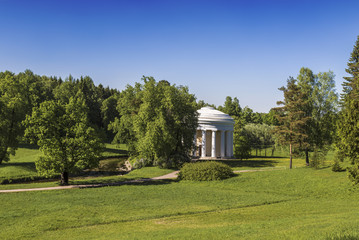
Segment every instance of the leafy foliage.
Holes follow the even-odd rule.
[[[332,169],[333,172],[340,172],[345,171],[345,169],[341,167],[339,161],[337,160],[335,160],[333,164],[331,169]]]
[[[243,128],[243,124],[241,123],[241,119],[237,118],[235,118],[234,133],[233,132],[234,147],[234,156],[239,159],[246,159],[250,157],[251,150],[251,146],[250,137],[247,131]]]
[[[88,168],[96,167],[100,157],[103,146],[94,129],[89,124],[87,117],[87,112],[85,102],[80,96],[79,98],[70,98],[69,103],[65,105],[59,102],[51,101],[46,101],[40,104],[40,106],[35,108],[31,116],[28,116],[25,121],[27,127],[25,136],[38,144],[43,155],[36,162],[36,168],[41,175],[50,176],[60,172],[62,177],[61,181],[63,185],[68,183],[68,173],[73,173]]]
[[[120,95],[117,108],[119,116],[110,126],[116,134],[114,141],[118,143],[124,143],[128,144],[131,158],[137,160],[137,166],[156,165],[167,168],[178,167],[190,160],[190,152],[193,147],[193,138],[197,125],[197,106],[194,95],[190,94],[187,87],[171,85],[166,81],[157,82],[151,77],[143,77],[144,84],[136,83],[135,87],[129,86]]]
[[[201,181],[207,181],[220,180],[228,178],[232,176],[233,176],[233,172],[229,166],[225,164],[217,162],[205,161],[207,162],[186,163],[181,169],[179,174],[179,178],[182,180]]]
[[[27,94],[25,86],[23,81],[18,77],[14,74],[10,72],[0,73],[0,164],[4,161],[9,161],[10,154],[14,155],[20,138],[23,132],[23,128],[20,122],[24,119],[27,112],[27,108],[29,103],[26,98]]]

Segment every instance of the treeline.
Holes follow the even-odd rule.
[[[0,72],[0,164],[4,161],[8,161],[10,154],[14,154],[19,143],[29,141],[38,145],[43,154],[35,163],[40,174],[47,175],[61,172],[63,183],[67,183],[68,173],[96,166],[105,141],[128,144],[130,157],[137,166],[156,165],[169,168],[178,167],[190,160],[190,154],[193,147],[193,137],[197,124],[197,109],[207,105],[204,101],[196,101],[195,95],[189,93],[188,87],[173,85],[164,80],[158,81],[151,77],[143,77],[142,82],[126,88],[121,92],[101,85],[96,86],[90,77],[75,79],[71,76],[65,79],[37,75],[28,70],[22,73]],[[286,85],[278,89],[283,92],[283,100],[277,102],[278,106],[267,113],[258,113],[247,107],[241,108],[238,98],[227,97],[223,105],[217,108],[233,117],[235,121],[234,132],[234,155],[241,159],[249,157],[252,150],[260,151],[264,149],[265,155],[267,147],[277,145],[289,147],[290,168],[293,154],[301,154],[305,156],[307,165],[318,166],[330,148],[334,146],[337,153],[336,162],[333,169],[341,170],[339,162],[349,158],[353,166],[349,171],[350,178],[355,182],[359,182],[359,129],[358,125],[359,113],[359,36],[345,71],[351,76],[345,77],[344,88],[340,101],[335,88],[334,73],[330,71],[315,73],[308,68],[301,68],[296,78],[289,77]]]
[[[339,105],[338,95],[335,88],[334,73],[330,71],[314,74],[312,70],[303,67],[296,78],[290,77],[287,82],[287,86],[279,88],[284,94],[284,100],[277,103],[282,107],[273,108],[267,113],[258,113],[247,107],[242,109],[237,98],[232,98],[228,96],[223,106],[219,106],[217,109],[226,113],[233,117],[235,121],[234,136],[234,153],[236,157],[241,159],[250,157],[253,150],[257,153],[264,150],[264,155],[267,156],[267,149],[271,147],[271,154],[273,154],[276,147],[290,147],[289,156],[304,154],[307,165],[311,164],[316,167],[319,165],[319,158],[323,159],[333,144],[336,134],[336,122],[338,117]],[[309,160],[309,152],[315,153],[312,161]]]
[[[96,86],[91,78],[86,76],[75,80],[71,75],[63,81],[61,78],[35,75],[30,69],[17,74],[8,71],[0,72],[0,163],[9,160],[10,154],[14,154],[20,142],[30,142],[37,143],[49,158],[38,163],[37,168],[50,164],[49,159],[54,156],[67,159],[52,169],[58,172],[64,172],[79,168],[79,161],[87,154],[83,152],[79,154],[78,148],[85,149],[90,146],[94,148],[100,147],[100,142],[111,141],[113,137],[113,133],[107,130],[107,124],[117,116],[116,109],[116,101],[119,91],[101,85]],[[89,140],[81,135],[90,135]],[[74,152],[65,152],[73,147]],[[94,146],[93,142],[97,142],[97,147]],[[59,159],[52,160],[61,162]],[[79,158],[74,155],[83,156]],[[91,158],[88,154],[86,158]],[[51,174],[46,170],[46,174]]]

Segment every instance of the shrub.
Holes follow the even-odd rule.
[[[356,164],[350,168],[348,168],[348,173],[347,171],[348,177],[352,182],[354,184],[358,184],[359,182],[359,166]]]
[[[335,160],[334,164],[332,166],[332,171],[335,172],[341,172],[345,171],[345,169],[341,167],[339,161]]]
[[[326,152],[322,150],[315,149],[313,153],[312,158],[310,161],[309,166],[313,168],[317,169],[322,165],[324,164],[324,160],[326,155]]]
[[[225,164],[217,162],[208,162],[186,163],[181,169],[179,175],[179,180],[205,181],[220,180],[228,178],[232,176],[233,176],[233,172],[229,166]]]

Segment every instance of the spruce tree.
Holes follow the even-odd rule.
[[[357,40],[348,63],[346,71],[351,76],[347,77],[344,77],[343,89],[343,93],[341,96],[341,105],[342,109],[340,113],[340,117],[337,125],[338,131],[338,138],[337,145],[338,153],[340,160],[342,160],[347,157],[353,165],[352,169],[349,172],[349,177],[355,184],[357,181],[358,175],[352,173],[358,172],[359,161],[358,156],[359,158],[359,35]]]
[[[289,167],[292,168],[292,164],[293,150],[294,147],[302,148],[302,149],[308,146],[307,140],[308,136],[306,133],[306,123],[310,119],[305,112],[308,98],[305,94],[297,84],[294,78],[290,77],[287,81],[287,87],[282,87],[278,89],[283,91],[284,97],[284,101],[278,101],[277,104],[282,106],[273,109],[277,112],[278,119],[281,125],[275,127],[274,131],[278,137],[278,141],[282,144],[289,145],[290,164]]]

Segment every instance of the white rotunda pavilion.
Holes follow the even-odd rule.
[[[198,110],[199,115],[198,120],[198,126],[195,137],[195,146],[194,157],[205,158],[233,158],[233,139],[234,121],[229,115],[215,109],[211,107],[204,107]]]

